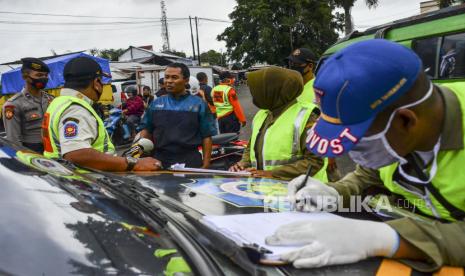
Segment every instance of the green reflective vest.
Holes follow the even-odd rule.
[[[61,116],[68,107],[73,104],[79,104],[88,110],[96,119],[98,126],[98,136],[92,143],[92,148],[100,152],[106,153],[108,152],[113,153],[115,152],[115,148],[105,128],[102,120],[91,106],[85,101],[76,97],[70,96],[60,96],[55,98],[48,107],[45,115],[42,127],[43,131],[44,151],[44,156],[50,158],[58,158],[62,157],[59,136],[59,124]]]
[[[211,94],[216,110],[217,117],[220,118],[224,116],[233,111],[233,106],[230,104],[229,99],[229,92],[231,88],[230,86],[222,84],[216,86],[212,89]]]
[[[314,104],[315,95],[314,94],[313,85],[315,78],[305,84],[304,87],[303,92],[299,96],[297,99],[297,101],[302,103],[305,104]]]
[[[465,149],[458,150],[439,151],[437,158],[437,172],[432,180],[432,184],[447,201],[458,209],[465,211],[465,198],[464,193],[465,173],[464,167],[465,161]],[[456,220],[450,214],[448,210],[432,195],[425,186],[425,194],[410,190],[394,181],[393,180],[393,175],[399,163],[394,163],[379,170],[381,179],[386,187],[392,192],[402,196],[406,199],[414,206],[424,213],[428,215],[452,221]],[[452,90],[459,100],[462,112],[462,119],[463,129],[465,129],[465,84],[455,83],[453,84],[441,84]]]
[[[305,129],[306,124],[313,110],[314,109],[297,102],[280,115],[276,121],[269,127],[265,130],[263,147],[261,150],[261,157],[264,170],[272,170],[279,166],[289,164],[303,158],[300,140],[300,138]],[[255,145],[258,134],[270,111],[266,110],[259,110],[253,120],[250,148],[250,157],[253,167],[257,168],[257,157],[255,151]],[[327,168],[327,161],[325,158],[325,166],[313,177],[327,183],[326,166]]]

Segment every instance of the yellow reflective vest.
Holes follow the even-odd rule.
[[[233,107],[229,101],[229,92],[231,88],[230,86],[222,84],[221,84],[214,87],[211,92],[211,96],[213,100],[216,110],[217,117],[220,118],[233,111]]]
[[[91,106],[85,101],[76,97],[70,96],[59,96],[53,100],[47,109],[43,122],[42,128],[44,147],[44,156],[50,158],[62,158],[59,137],[59,124],[61,116],[68,107],[73,104],[78,104],[87,109],[96,119],[98,126],[98,136],[92,143],[92,148],[100,152],[106,153],[107,152],[115,152],[115,148],[105,128],[102,120]]]
[[[297,102],[281,114],[277,119],[269,128],[265,130],[263,147],[261,150],[262,163],[265,170],[272,170],[279,166],[292,163],[303,158],[303,151],[301,148],[300,138],[304,131],[307,122],[315,106],[311,107],[307,105]],[[258,134],[270,111],[266,110],[259,110],[253,120],[250,148],[250,158],[253,167],[257,168],[257,157],[255,153],[255,145]],[[325,182],[328,180],[326,175],[327,159],[325,159],[325,164],[321,170],[313,177]]]

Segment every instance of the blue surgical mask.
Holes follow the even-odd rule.
[[[386,135],[390,127],[395,115],[398,110],[408,108],[419,104],[427,100],[432,94],[433,86],[430,82],[430,88],[424,97],[412,103],[399,107],[392,113],[384,130],[371,136],[363,137],[349,153],[350,158],[356,163],[366,168],[377,169],[398,162],[402,165],[408,162],[406,159],[398,155],[395,150],[391,147],[387,139]]]

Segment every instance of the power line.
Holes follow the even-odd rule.
[[[160,19],[162,18],[150,17],[133,17],[117,16],[113,17],[109,16],[101,16],[83,15],[63,14],[40,13],[17,12],[9,11],[8,11],[0,11],[0,14],[5,14],[26,15],[42,16],[61,17],[65,17],[86,18],[98,18],[119,19]]]

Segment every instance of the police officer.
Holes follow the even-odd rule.
[[[297,71],[301,74],[304,82],[304,89],[301,95],[299,96],[298,101],[304,102],[308,102],[313,103],[314,99],[313,88],[314,75],[313,71],[316,58],[315,54],[311,50],[307,48],[300,48],[295,50],[285,59],[288,61],[288,65],[289,69]]]
[[[233,80],[229,73],[222,73],[221,76],[221,80],[220,84],[216,86],[211,90],[211,94],[216,111],[216,115],[217,115],[220,133],[228,133],[239,132],[241,127],[245,127],[246,123],[246,119],[243,111],[234,88],[230,86]]]
[[[49,67],[42,61],[35,58],[22,58],[23,65],[21,69],[22,77],[25,82],[25,86],[22,91],[8,100],[5,104],[3,110],[3,117],[7,138],[12,141],[22,143],[22,145],[40,153],[44,150],[41,140],[41,127],[43,116],[47,108],[53,97],[43,90],[48,82]]]
[[[106,75],[96,61],[87,57],[78,57],[69,61],[66,65],[63,72],[65,83],[60,96],[56,98],[48,108],[44,119],[43,130],[44,156],[51,158],[63,158],[84,167],[92,168],[107,171],[156,170],[160,168],[160,162],[152,158],[145,158],[137,159],[130,157],[123,158],[115,156],[115,149],[101,119],[91,105],[98,101],[103,91],[102,77]]]
[[[359,165],[356,170],[337,182],[325,184],[311,178],[304,184],[304,176],[298,177],[289,183],[290,198],[308,204],[297,204],[297,208],[305,211],[313,208],[326,209],[330,205],[342,203],[347,207],[352,205],[353,196],[360,196],[381,189],[389,190],[397,203],[397,207],[411,206],[402,212],[403,218],[391,220],[385,223],[336,217],[321,221],[303,221],[282,227],[266,240],[269,244],[278,245],[298,244],[303,246],[280,257],[285,261],[291,262],[297,267],[316,267],[355,262],[369,257],[378,256],[404,259],[403,262],[423,272],[431,272],[445,265],[465,267],[465,196],[463,192],[465,153],[464,141],[465,115],[465,98],[463,83],[433,84],[424,72],[421,60],[413,51],[401,45],[381,39],[375,39],[355,43],[336,53],[323,64],[315,81],[314,89],[321,102],[321,116],[307,138],[307,148],[317,155],[332,156],[347,153]]]

